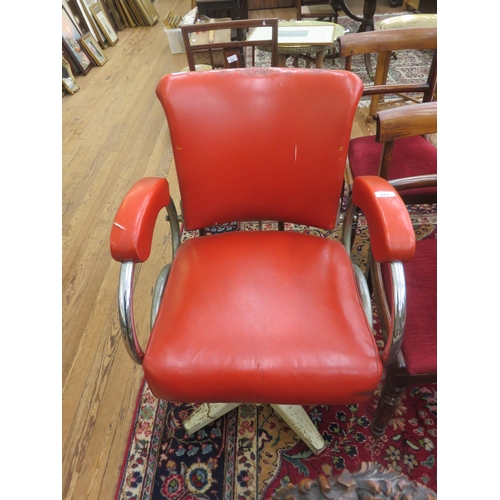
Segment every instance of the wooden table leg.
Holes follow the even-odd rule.
[[[346,5],[345,0],[337,0],[338,4],[348,17],[361,23],[358,32],[374,31],[374,15],[376,10],[377,0],[364,0],[363,9],[363,17],[355,16]],[[365,54],[365,65],[369,76],[372,81],[374,77],[374,73],[372,68],[370,54]]]
[[[377,66],[375,74],[373,79],[374,81],[374,85],[385,85],[387,81],[388,72],[391,55],[391,51],[386,52],[380,52],[378,55]],[[380,99],[380,95],[375,94],[371,96],[371,99],[369,111],[369,116],[372,117],[377,112]]]
[[[323,50],[323,51],[316,52],[316,58],[315,56],[316,64],[316,68],[322,68],[323,64],[324,56],[326,51]]]

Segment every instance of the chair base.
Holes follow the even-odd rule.
[[[270,404],[273,409],[297,434],[316,455],[325,449],[326,445],[323,439],[302,406],[296,405],[278,405]],[[182,424],[189,435],[193,435],[192,434],[240,405],[240,403],[204,403],[193,412]]]

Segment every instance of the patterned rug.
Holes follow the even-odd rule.
[[[196,405],[158,401],[144,383],[140,390],[122,471],[115,499],[150,500],[154,499],[189,500],[197,499],[218,500],[266,500],[285,486],[305,478],[332,477],[345,470],[353,472],[364,462],[393,468],[411,479],[437,492],[437,394],[435,385],[410,388],[384,436],[377,441],[371,436],[370,428],[379,395],[380,387],[371,402],[361,405],[331,406],[325,405],[304,407],[327,443],[327,448],[316,457],[306,446],[268,406],[242,405],[190,437],[184,431],[181,423]],[[435,237],[436,206],[411,206],[410,210],[417,238]],[[359,223],[353,252],[356,263],[364,268],[367,252],[368,229],[362,217]],[[285,230],[299,230],[327,238],[340,239],[339,231],[327,231],[287,224]],[[257,229],[257,223],[245,223],[243,228],[235,223],[208,228],[208,234],[245,229]],[[375,314],[374,325],[377,342],[382,349],[383,341],[378,333],[378,322]],[[264,229],[277,229],[273,223],[265,223]],[[184,238],[196,237],[196,233],[185,233]]]
[[[430,50],[403,50],[394,54],[389,66],[387,81],[389,83],[404,83],[406,84],[425,81],[428,75],[434,51]],[[352,71],[360,77],[365,84],[373,82],[369,78],[365,63],[364,55],[357,55],[352,57]],[[323,63],[323,68],[340,69],[345,69],[345,58],[331,57],[332,53],[331,50]],[[338,23],[346,29],[345,36],[356,32],[360,24],[346,16],[338,17]],[[270,54],[261,50],[256,49],[256,66],[268,66],[270,63]],[[374,15],[375,23],[384,19],[394,16],[393,14]],[[376,68],[377,57],[376,54],[371,54],[372,69]],[[298,63],[300,67],[306,67],[308,64],[304,58],[299,58]],[[290,57],[287,60],[287,67],[293,67],[293,58]],[[371,97],[362,97],[361,104],[369,101]],[[338,49],[338,44],[336,41],[333,46]],[[400,13],[398,15],[405,15]]]

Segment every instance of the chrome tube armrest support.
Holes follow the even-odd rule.
[[[346,210],[344,216],[342,231],[342,242],[346,249],[350,256],[352,245],[352,236],[351,231],[355,213],[356,211],[356,207],[352,201],[352,197],[349,197],[347,204]]]
[[[121,264],[119,280],[118,295],[119,319],[122,337],[126,347],[127,351],[134,362],[141,365],[144,354],[138,342],[134,319],[133,308],[133,287],[135,264],[131,261],[126,261]]]
[[[144,354],[138,341],[134,318],[133,307],[133,289],[135,266],[134,262],[130,261],[126,261],[121,264],[119,280],[118,295],[119,319],[122,337],[126,347],[127,351],[134,362],[141,365]],[[167,219],[170,223],[172,246],[172,261],[180,245],[181,237],[179,223],[179,219],[174,202],[171,198],[167,208]],[[160,273],[154,290],[151,314],[151,328],[153,327],[160,305],[166,283],[168,279],[171,264],[168,264]]]
[[[358,289],[362,303],[365,315],[371,327],[373,327],[373,315],[371,301],[371,296],[369,288],[367,282],[366,278],[361,269],[356,264],[352,264],[355,273]]]
[[[403,262],[389,262],[390,268],[392,297],[391,316],[390,328],[382,356],[382,360],[386,365],[392,362],[398,354],[402,342],[406,318],[407,297]],[[356,211],[356,207],[349,197],[346,209],[342,231],[342,242],[349,254],[350,254],[352,246],[352,235],[351,231],[352,223]],[[363,305],[367,298],[362,296]],[[363,291],[359,292],[363,295]]]
[[[167,212],[167,220],[170,224],[172,245],[172,262],[180,245],[181,239],[181,233],[180,229],[179,222],[182,218],[178,214],[176,209],[175,204],[172,198],[170,198],[170,201],[166,208]]]
[[[382,356],[382,360],[386,366],[393,362],[398,354],[402,343],[406,319],[407,300],[405,279],[403,263],[399,262],[392,262],[390,265],[391,287],[392,293],[391,320],[388,335]]]

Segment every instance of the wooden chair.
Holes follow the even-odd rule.
[[[383,435],[390,420],[394,415],[408,387],[437,382],[437,225],[433,232],[417,242],[414,258],[404,266],[407,301],[406,322],[400,339],[396,341],[399,345],[396,356],[386,358],[385,378],[375,417],[372,423],[372,433],[378,437]],[[371,261],[370,276],[381,327],[388,346],[391,345],[391,294],[390,289],[391,271],[389,265]],[[390,181],[401,195],[408,190],[423,192],[433,189],[437,192],[437,174]]]
[[[429,103],[413,104],[380,111],[373,116],[376,123],[376,134],[352,139],[349,146],[348,163],[346,170],[346,184],[349,193],[353,182],[356,177],[366,175],[378,175],[388,180],[423,175],[437,174],[437,147],[427,138],[431,134],[437,134],[437,101]],[[411,203],[412,191],[404,193],[403,197],[407,203]],[[432,202],[433,196],[429,196],[429,202]],[[419,200],[424,195],[420,193]]]
[[[181,29],[190,71],[196,71],[196,64],[208,64],[213,68],[217,67],[230,68],[240,68],[255,65],[255,47],[269,47],[271,54],[271,66],[277,67],[279,63],[278,54],[278,19],[251,19],[245,20],[214,22],[182,26]],[[270,39],[253,41],[241,40],[230,40],[230,33],[232,29],[246,30],[258,27],[265,27],[269,28]],[[247,60],[245,48],[251,47],[252,59]],[[194,39],[192,33],[196,33],[196,39]]]
[[[368,175],[378,175],[387,180],[417,176],[437,174],[437,148],[428,138],[429,134],[435,134],[437,130],[437,102],[413,104],[377,112],[374,117],[376,124],[376,134],[352,139],[349,145],[348,158],[345,174],[345,186],[348,198],[351,192],[352,186],[356,178]],[[433,203],[437,200],[435,190],[423,187],[415,190],[405,190],[401,195],[406,204],[418,203]],[[357,225],[357,213],[353,218],[352,228],[353,238]]]
[[[377,64],[373,84],[365,85],[363,96],[372,96],[369,111],[369,117],[377,111],[380,95],[396,94],[405,99],[416,100],[404,94],[411,93],[422,93],[422,102],[428,102],[432,101],[435,93],[437,77],[437,28],[402,28],[351,34],[339,37],[339,56],[346,58],[345,69],[350,71],[352,67],[352,57],[356,55],[377,53]],[[408,84],[400,83],[386,83],[391,55],[394,51],[411,50],[423,50],[426,49],[434,50],[434,54],[426,81]]]
[[[242,403],[269,404],[316,454],[327,445],[302,405],[363,403],[371,399],[382,377],[382,364],[372,331],[371,303],[364,274],[350,260],[349,233],[343,243],[294,230],[249,230],[194,237],[180,243],[177,211],[166,178],[144,178],[134,183],[117,211],[110,235],[111,256],[121,264],[119,288],[119,313],[122,335],[131,358],[142,366],[149,387],[158,399],[202,404],[182,423],[190,435]],[[358,76],[345,71],[292,68],[245,68],[233,70],[207,71],[168,74],[160,80],[156,91],[167,118],[182,201],[182,221],[187,231],[232,221],[282,221],[328,229],[336,228],[348,145],[354,116],[363,86]],[[414,254],[415,236],[406,207],[394,188],[379,176],[356,178],[348,210],[361,206],[369,222],[373,259],[393,263],[399,273]],[[151,331],[145,353],[140,348],[133,312],[134,266],[148,259],[156,221],[165,207],[171,225],[173,260],[161,271],[153,296]],[[405,305],[395,298],[396,321]]]
[[[337,23],[338,18],[338,14],[337,10],[333,7],[331,1],[327,1],[319,2],[312,4],[307,3],[303,4],[301,0],[296,0],[296,12],[297,20],[299,21],[303,19],[314,19],[323,20],[327,19],[331,22]]]

